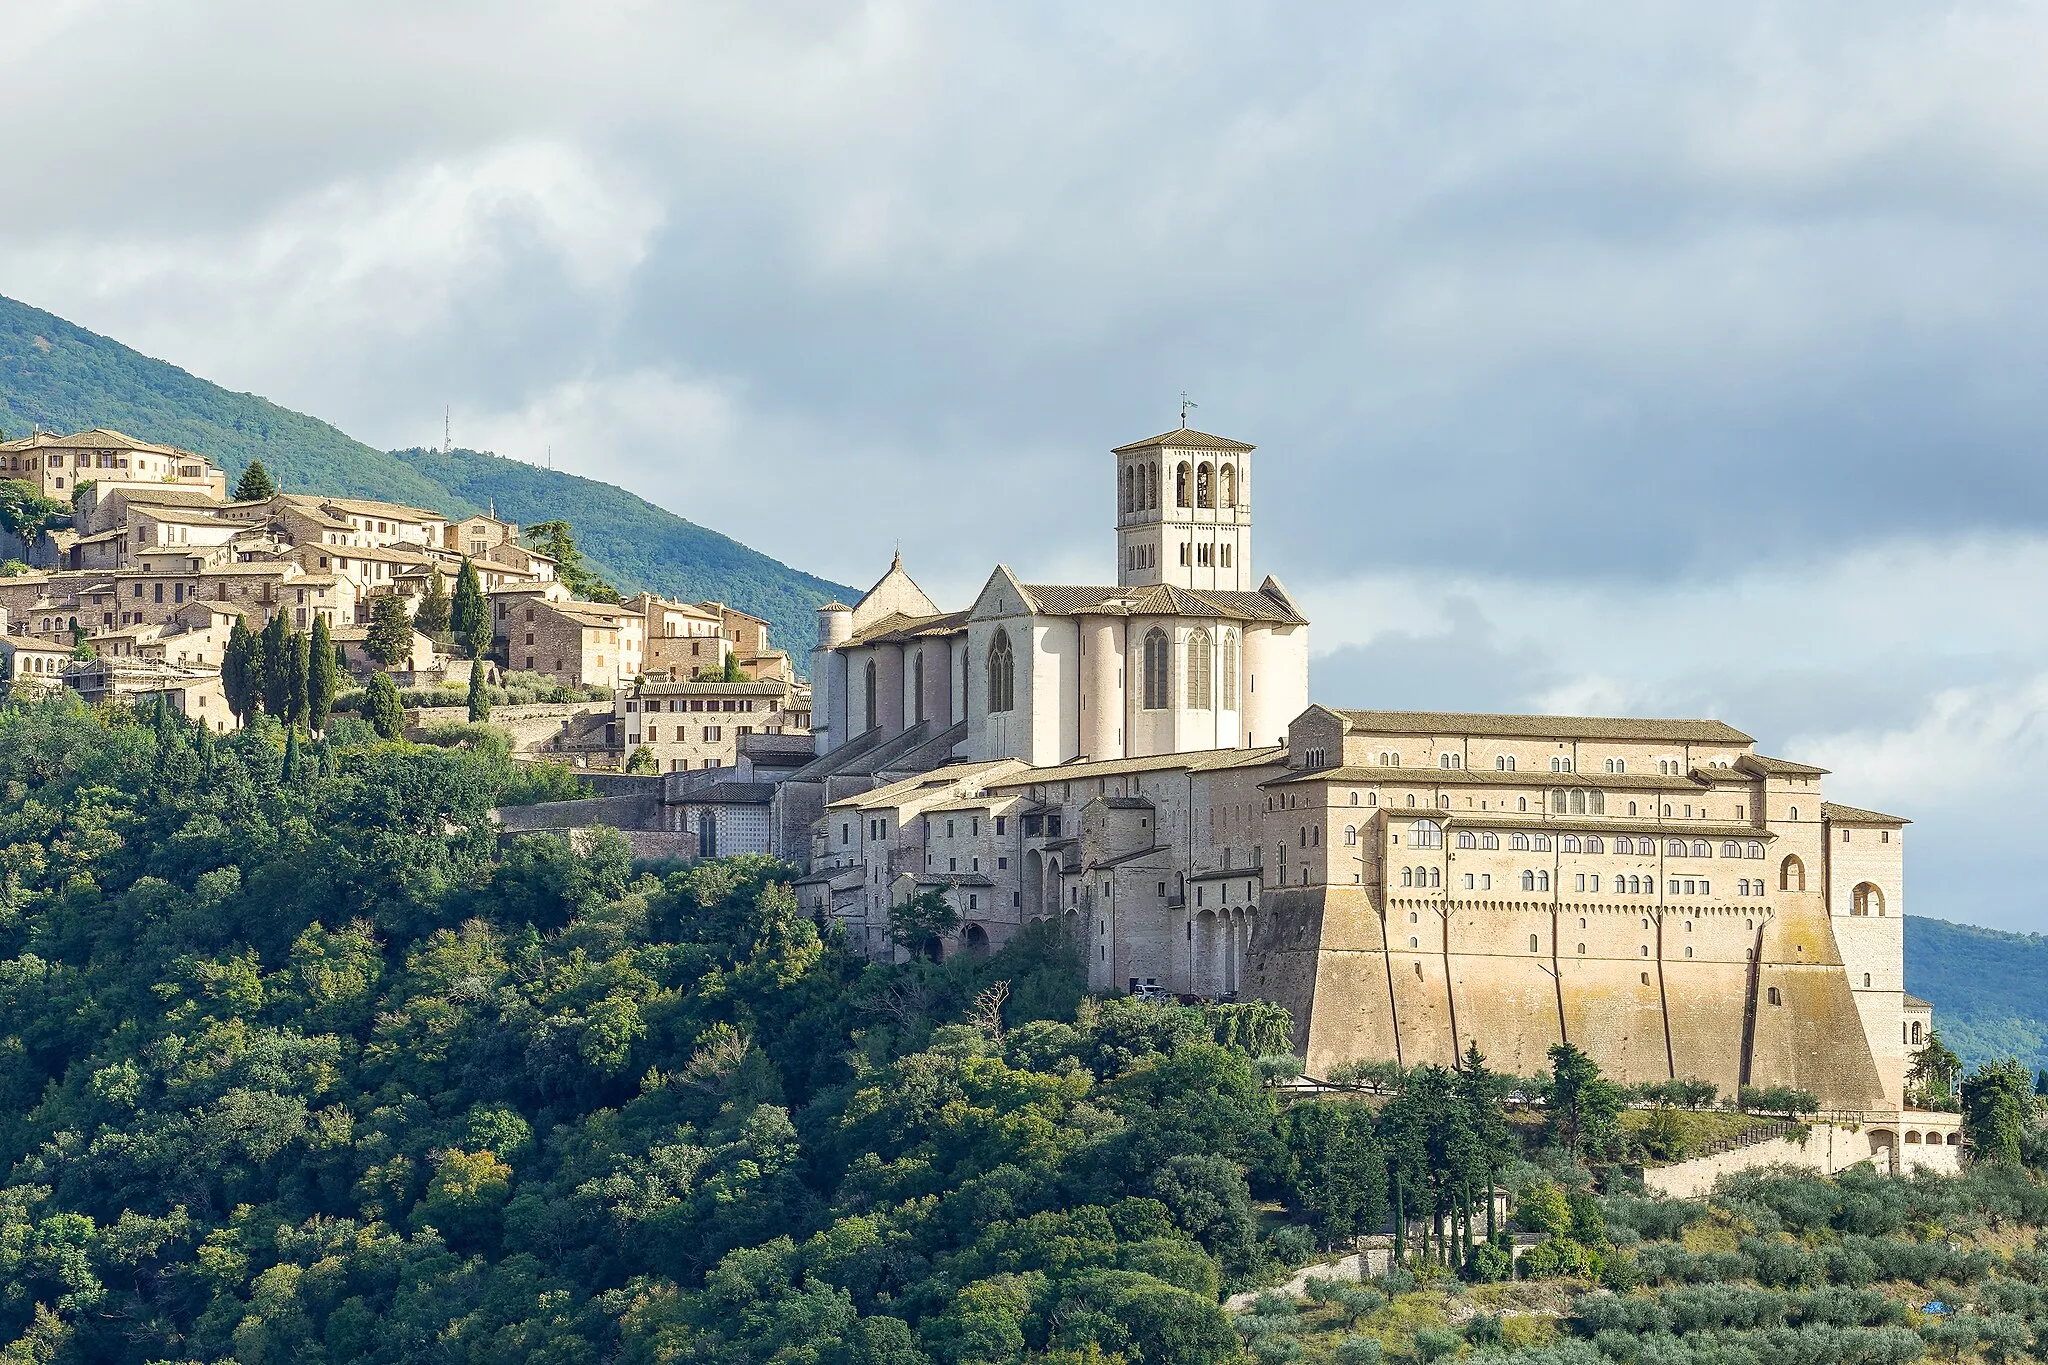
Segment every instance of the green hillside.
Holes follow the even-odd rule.
[[[459,515],[488,509],[519,523],[560,518],[572,521],[584,551],[623,590],[647,589],[683,600],[719,599],[770,621],[775,641],[802,657],[815,639],[815,606],[853,590],[799,571],[611,485],[473,451],[378,451],[330,425],[255,396],[226,389],[28,305],[0,296],[0,429],[15,437],[37,427],[68,432],[100,425],[207,454],[234,474],[259,457],[283,488],[391,500]]]
[[[2007,932],[1910,915],[1906,921],[1906,989],[1934,1003],[1936,1024],[1946,1043],[1971,1064],[2012,1056],[2035,1069],[2048,1068],[2048,936]]]

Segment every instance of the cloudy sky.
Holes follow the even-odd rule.
[[[2048,472],[2038,455],[2048,431],[2048,11],[2028,5],[1479,3],[1419,6],[1156,4],[223,3],[0,2],[11,76],[7,135],[0,142],[0,289],[234,387],[253,390],[388,447],[436,441],[449,404],[458,443],[606,477],[816,573],[864,584],[900,542],[914,574],[957,603],[1000,556],[1030,579],[1104,579],[1111,571],[1109,447],[1173,425],[1185,389],[1198,426],[1258,443],[1258,560],[1304,598],[1316,623],[1315,695],[1333,704],[1718,715],[1757,735],[1765,751],[1829,765],[1834,798],[1912,815],[1911,909],[2000,926],[2048,930],[2048,806],[2032,779],[2048,762]]]

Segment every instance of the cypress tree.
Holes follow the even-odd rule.
[[[252,461],[242,474],[235,490],[235,500],[244,502],[266,501],[275,496],[278,490],[275,483],[259,459]]]
[[[263,679],[261,692],[264,710],[281,721],[289,721],[292,695],[292,674],[293,652],[289,627],[281,607],[271,616],[262,633]]]
[[[420,632],[438,641],[447,635],[451,629],[452,609],[446,585],[438,570],[430,569],[427,575],[428,586],[413,614],[413,625]]]
[[[401,739],[403,728],[403,708],[395,685],[386,673],[376,672],[371,675],[366,686],[365,713],[377,736],[386,740]]]
[[[479,576],[472,561],[464,556],[450,613],[450,626],[457,643],[471,659],[481,659],[489,650],[492,635],[489,604],[481,589]]]
[[[325,616],[320,614],[316,619],[310,636],[307,681],[307,721],[312,732],[324,732],[337,691],[338,679],[335,648]]]
[[[481,723],[487,721],[490,714],[491,704],[485,682],[486,667],[482,660],[473,661],[468,694],[468,718],[471,723]]]
[[[310,675],[312,666],[311,637],[303,632],[294,632],[290,639],[291,668],[290,673],[289,720],[294,729],[306,723],[309,705]]]
[[[374,598],[371,625],[364,647],[365,652],[387,668],[394,667],[407,659],[411,652],[413,624],[402,599],[394,595],[385,595]]]
[[[222,685],[228,707],[238,720],[247,723],[257,690],[254,665],[255,640],[247,627],[245,618],[237,615],[224,653],[222,667]]]
[[[282,780],[289,783],[297,775],[301,760],[298,729],[295,725],[288,729],[282,772]]]

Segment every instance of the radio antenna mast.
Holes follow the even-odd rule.
[[[444,407],[444,454],[452,452],[452,405]]]

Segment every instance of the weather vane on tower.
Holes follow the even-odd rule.
[[[1188,414],[1191,409],[1199,408],[1197,404],[1190,399],[1184,390],[1181,395],[1181,419],[1180,424],[1182,429],[1186,429],[1188,425]]]

